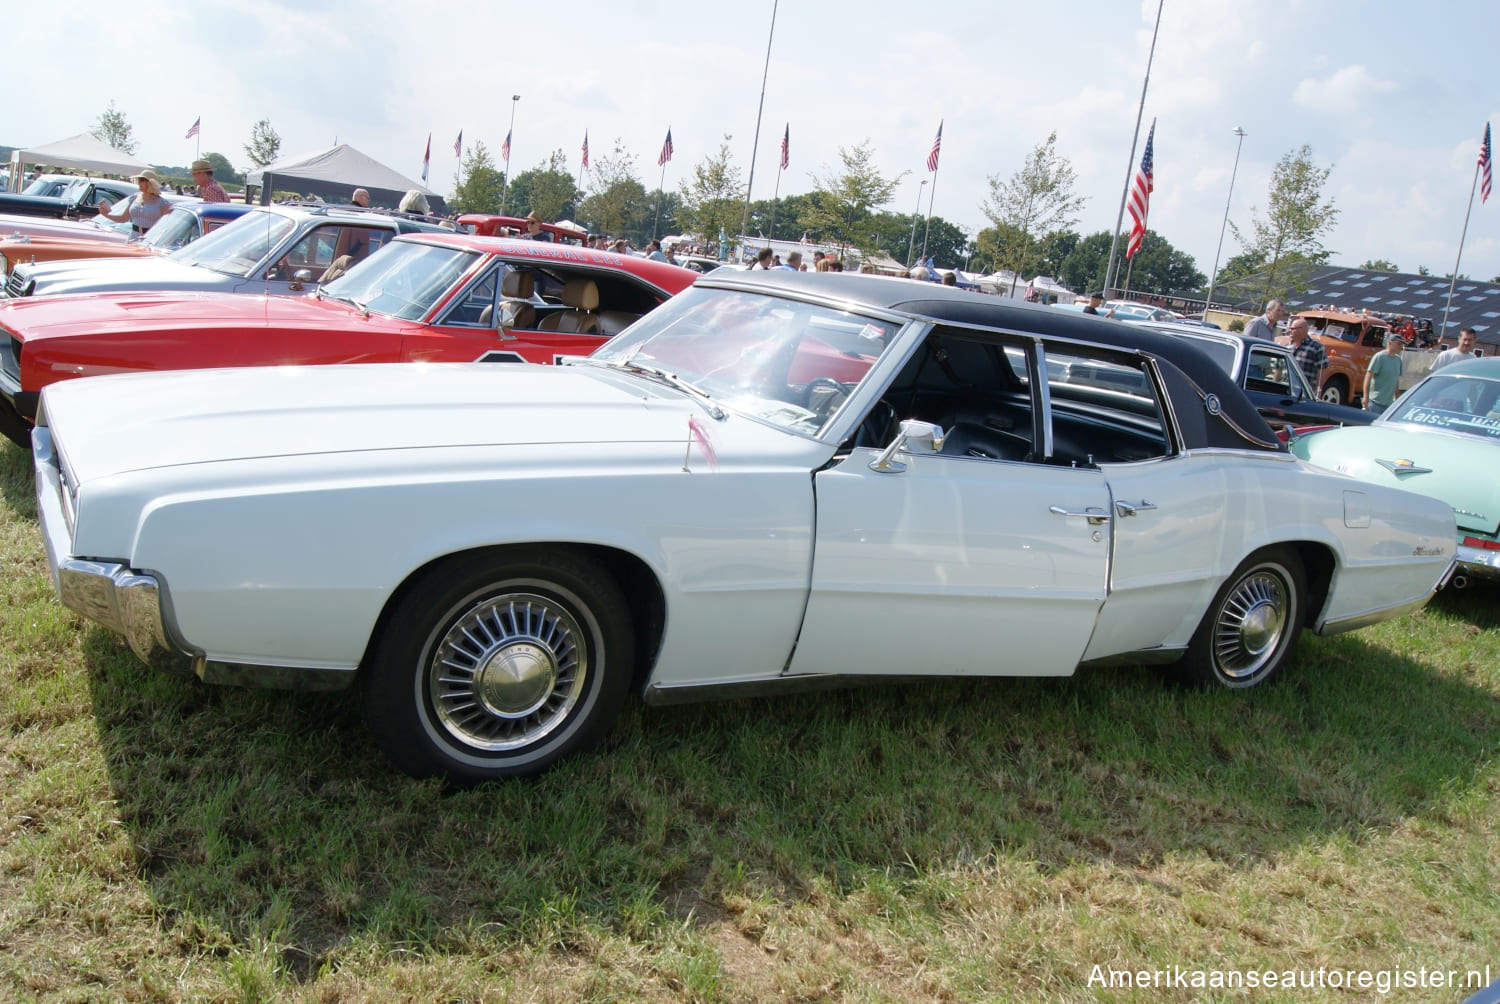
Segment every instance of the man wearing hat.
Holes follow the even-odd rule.
[[[1103,297],[1102,293],[1096,291],[1089,294],[1088,303],[1083,310],[1083,313],[1099,316],[1102,316],[1097,308],[1103,303]]]
[[[553,241],[553,236],[542,229],[542,220],[533,209],[525,218],[527,222],[527,232],[523,238],[535,241]]]
[[[196,159],[191,166],[191,173],[195,183],[198,187],[200,196],[205,203],[226,203],[230,201],[228,196],[224,189],[214,180],[212,163],[205,159]]]

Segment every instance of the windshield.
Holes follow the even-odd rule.
[[[471,267],[480,255],[467,249],[434,246],[416,242],[395,240],[354,266],[345,274],[320,288],[320,296],[350,301],[372,312],[410,320],[420,319]]]
[[[295,229],[295,222],[282,214],[267,210],[255,210],[171,254],[172,259],[185,265],[205,267],[222,273],[239,276],[248,276],[286,236]]]
[[[1471,436],[1492,442],[1500,440],[1500,380],[1476,376],[1439,374],[1428,377],[1397,401],[1395,406],[1376,421],[1385,424],[1412,424]]]
[[[174,250],[193,241],[198,234],[198,222],[195,214],[185,209],[179,209],[160,218],[156,224],[151,227],[142,239],[144,245],[164,250]]]
[[[691,288],[675,296],[594,353],[591,358],[619,365],[661,370],[686,381],[719,404],[799,434],[816,435],[881,354],[901,326],[897,323],[761,293]]]

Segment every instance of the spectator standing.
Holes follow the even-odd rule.
[[[351,203],[358,206],[368,208],[370,205],[370,194],[365,188],[355,188],[351,196]]]
[[[1082,313],[1098,316],[1102,316],[1098,308],[1103,302],[1103,296],[1101,292],[1094,291],[1089,294],[1088,302]]]
[[[161,196],[161,184],[153,168],[148,168],[129,179],[137,182],[139,191],[124,200],[126,204],[118,213],[111,213],[112,205],[107,201],[99,202],[99,215],[115,223],[130,222],[134,234],[143,234],[171,210],[171,205]]]
[[[527,225],[527,232],[523,235],[524,239],[549,242],[553,241],[553,236],[542,228],[543,221],[533,209],[525,218]]]
[[[1288,324],[1288,343],[1292,350],[1292,355],[1298,366],[1315,392],[1320,389],[1322,371],[1327,367],[1329,362],[1326,350],[1318,340],[1309,336],[1309,328],[1307,319],[1303,317],[1293,317]]]
[[[802,258],[801,251],[794,251],[789,252],[785,263],[775,266],[781,270],[801,271]]]
[[[671,245],[665,249],[665,261],[670,264],[676,265],[680,265],[675,255],[676,245]]]
[[[768,247],[761,249],[757,254],[755,262],[750,267],[752,270],[758,268],[764,270],[772,269],[773,251]]]
[[[424,215],[429,215],[429,205],[425,195],[419,189],[412,189],[407,191],[400,201],[398,208],[400,212]]]
[[[1472,327],[1465,326],[1461,329],[1458,342],[1456,347],[1445,349],[1434,358],[1429,368],[1429,373],[1437,370],[1452,363],[1475,358],[1475,348],[1477,341],[1477,334]]]
[[[1402,351],[1406,342],[1394,331],[1385,336],[1385,350],[1371,357],[1364,380],[1363,391],[1363,408],[1378,416],[1390,407],[1397,395],[1399,381],[1403,371]]]
[[[1254,337],[1273,342],[1276,338],[1276,326],[1288,315],[1281,301],[1273,299],[1267,303],[1265,313],[1250,320],[1245,326],[1243,334],[1248,337]]]
[[[198,159],[192,163],[190,171],[195,183],[198,187],[199,195],[205,203],[226,203],[230,201],[227,193],[215,180],[213,174],[213,167],[210,161],[203,159]]]
[[[668,258],[663,251],[659,240],[653,239],[649,243],[647,249],[647,257],[652,260],[663,262],[667,262]]]
[[[942,284],[946,286],[957,286],[956,272],[948,271],[942,274]]]

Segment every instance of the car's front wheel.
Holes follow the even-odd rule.
[[[365,717],[375,741],[397,766],[416,777],[438,775],[463,783],[536,774],[570,754],[587,748],[601,739],[617,713],[632,674],[634,641],[628,606],[617,584],[596,563],[578,555],[527,550],[496,556],[490,551],[438,564],[410,585],[390,619],[363,681]]]
[[[1275,676],[1285,663],[1301,630],[1306,587],[1303,566],[1297,554],[1289,548],[1270,548],[1251,556],[1237,568],[1216,595],[1191,641],[1182,664],[1183,673],[1191,682],[1240,689],[1262,684]]]
[[[1331,377],[1323,386],[1320,393],[1321,399],[1327,403],[1337,405],[1344,405],[1349,403],[1349,390],[1347,382],[1341,377]]]

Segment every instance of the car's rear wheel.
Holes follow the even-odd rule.
[[[536,774],[570,754],[590,747],[603,736],[616,715],[631,678],[634,644],[628,606],[617,584],[593,562],[574,554],[530,551],[501,554],[486,552],[437,565],[410,586],[390,620],[364,680],[364,710],[374,740],[399,768],[417,777],[439,775],[463,783]]]
[[[1186,678],[1194,683],[1241,689],[1264,683],[1278,674],[1291,652],[1300,630],[1306,590],[1304,569],[1300,558],[1290,548],[1278,547],[1260,551],[1242,563],[1219,590],[1190,643],[1181,667]]]
[[[1320,397],[1324,402],[1337,405],[1347,404],[1349,400],[1349,389],[1347,381],[1342,377],[1335,376],[1329,379],[1323,386],[1320,393]]]

